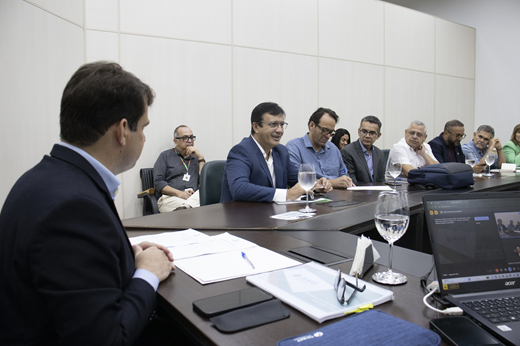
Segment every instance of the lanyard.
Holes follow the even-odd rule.
[[[181,154],[177,151],[178,150],[174,148],[174,150],[178,155],[187,171],[188,172],[189,172],[189,168],[191,163],[191,157],[190,160],[188,161],[188,165],[186,165],[184,159],[183,159]]]

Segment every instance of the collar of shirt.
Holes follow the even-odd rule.
[[[251,137],[257,145],[260,150],[261,151],[264,158],[264,160],[267,154],[259,143],[258,143],[254,137],[255,136],[251,136]],[[269,160],[267,161],[272,161],[272,150],[271,148],[269,155]]]
[[[367,156],[371,156],[373,152],[373,146],[371,147],[370,154],[368,154],[368,150],[366,148],[362,143],[360,139],[358,139],[360,145],[364,154]]]
[[[303,138],[304,143],[305,147],[310,148],[315,152],[317,153],[321,153],[327,151],[329,148],[330,142],[327,142],[322,148],[319,152],[316,151],[310,139],[309,134],[308,132]]]
[[[273,187],[276,187],[276,177],[274,173],[274,163],[272,149],[271,149],[269,154],[269,158],[266,162],[268,168],[272,179],[273,185]],[[267,155],[263,148],[262,148],[253,136],[251,136],[257,145],[261,152],[265,160],[266,155]]]
[[[89,154],[83,150],[70,144],[63,142],[56,143],[70,149],[74,151],[79,154],[87,160],[99,174],[103,180],[106,185],[108,190],[110,193],[113,200],[115,200],[115,197],[118,191],[118,187],[121,183],[113,173],[107,168],[97,160]]]

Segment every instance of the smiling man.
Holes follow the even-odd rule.
[[[359,140],[344,147],[341,151],[342,157],[351,178],[354,184],[380,182],[384,181],[385,168],[384,155],[382,151],[374,145],[375,141],[380,138],[381,134],[380,130],[382,126],[381,122],[376,116],[365,116],[361,121],[358,131]]]
[[[432,150],[428,144],[424,143],[427,137],[426,126],[423,122],[415,120],[411,123],[408,129],[405,130],[405,137],[401,139],[398,143],[394,144],[389,154],[388,160],[400,159],[402,166],[402,172],[401,176],[407,177],[410,170],[433,164],[437,164],[439,163],[433,154]],[[385,177],[387,181],[393,181],[391,175],[387,173]]]
[[[352,179],[349,177],[347,169],[344,163],[339,150],[329,139],[335,134],[335,127],[339,119],[337,115],[333,110],[324,108],[318,108],[311,116],[308,123],[309,132],[302,137],[290,140],[287,144],[287,148],[290,154],[292,164],[294,169],[298,170],[300,165],[304,163],[310,163],[314,164],[317,178],[325,177],[329,180],[333,188],[344,189],[353,185]]]
[[[226,202],[234,200],[260,202],[267,202],[293,200],[303,195],[306,191],[298,184],[298,170],[291,165],[289,155],[286,147],[279,143],[288,124],[285,121],[285,114],[282,108],[275,103],[268,102],[260,104],[253,109],[251,116],[251,136],[245,138],[230,150],[224,170],[222,182],[221,202]],[[323,178],[318,180],[315,187],[323,187],[326,192],[333,189],[327,179]]]
[[[176,146],[172,149],[167,150],[161,153],[154,166],[154,177],[157,201],[160,212],[168,212],[176,210],[199,207],[199,179],[200,173],[205,162],[204,156],[194,144],[196,137],[188,126],[184,125],[180,125],[174,131],[174,137],[173,141]]]
[[[476,159],[479,161],[480,165],[476,164],[474,168],[474,172],[479,173],[485,170],[486,166],[485,158],[487,154],[493,154],[493,149],[496,149],[498,155],[495,155],[495,162],[491,167],[492,169],[501,167],[502,163],[506,162],[505,156],[502,148],[502,144],[498,138],[494,138],[495,133],[494,128],[488,125],[481,125],[473,135],[473,140],[461,146],[465,155],[470,152],[472,152],[476,155]],[[477,172],[475,169],[479,165],[479,169]]]

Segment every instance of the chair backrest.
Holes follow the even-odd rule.
[[[384,153],[384,159],[385,169],[386,171],[386,167],[390,151],[390,149],[382,149],[383,155]]]
[[[154,187],[154,172],[153,168],[141,168],[140,171],[140,175],[142,187],[142,191],[144,191]],[[154,214],[160,212],[158,211],[157,202],[155,196],[151,196],[148,198],[143,198],[143,216]]]
[[[200,179],[199,198],[200,196],[200,206],[218,203],[220,202],[221,193],[222,177],[224,172],[225,160],[216,160],[205,163],[202,169]]]

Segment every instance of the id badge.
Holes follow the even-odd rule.
[[[183,180],[184,181],[188,182],[190,180],[190,176],[187,172],[185,175],[184,173]]]

